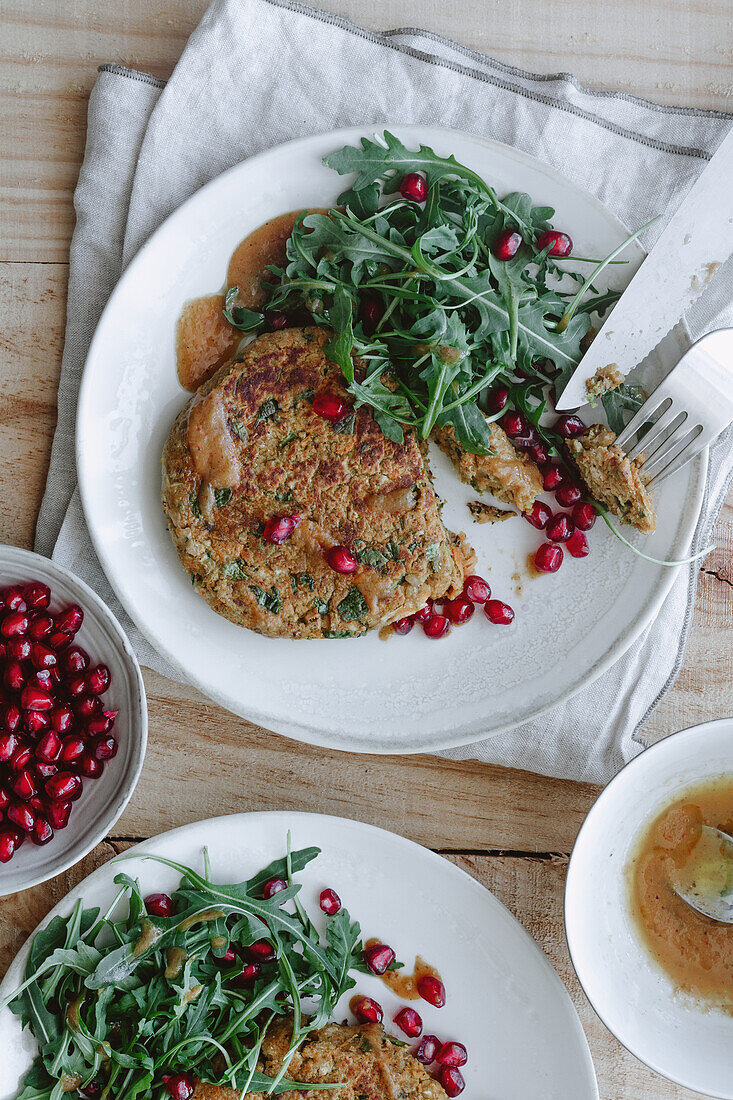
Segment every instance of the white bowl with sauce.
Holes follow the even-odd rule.
[[[565,891],[565,927],[570,954],[581,984],[599,1017],[629,1051],[657,1072],[679,1084],[720,1100],[733,1100],[733,1011],[724,1011],[707,1000],[683,991],[677,982],[651,954],[632,910],[632,870],[640,843],[657,817],[691,789],[728,777],[733,818],[733,719],[722,719],[678,732],[644,752],[621,771],[600,796],[581,827],[571,858]]]

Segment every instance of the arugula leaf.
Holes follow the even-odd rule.
[[[264,323],[264,314],[255,312],[243,307],[234,305],[239,293],[239,287],[229,287],[226,293],[224,306],[222,312],[227,321],[234,327],[246,332],[254,331]]]
[[[639,386],[622,383],[620,386],[605,392],[601,396],[601,402],[605,412],[609,427],[617,436],[622,431],[630,417],[639,410],[646,399],[645,391]]]

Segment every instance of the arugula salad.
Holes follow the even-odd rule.
[[[293,1089],[333,1088],[288,1080],[287,1067],[293,1054],[308,1034],[331,1020],[336,1003],[356,983],[351,971],[365,972],[360,928],[344,907],[330,917],[322,936],[304,910],[294,876],[319,855],[319,848],[309,848],[289,853],[241,884],[219,885],[212,881],[206,851],[203,874],[164,857],[142,856],[173,868],[182,875],[179,887],[168,900],[171,915],[156,915],[150,898],[143,898],[138,881],[121,871],[113,879],[119,890],[106,912],[85,908],[79,899],[70,917],[55,917],[32,941],[23,983],[5,1002],[35,1036],[39,1052],[23,1083],[17,1100],[58,1100],[70,1090],[89,1097],[158,1100],[169,1097],[164,1078],[179,1072],[243,1092],[262,1091],[275,1095]],[[256,1068],[267,1028],[275,1016],[293,1017],[292,1042],[277,1077],[270,1078]],[[265,943],[271,949],[253,969],[255,980],[242,981],[243,962],[252,946]]]

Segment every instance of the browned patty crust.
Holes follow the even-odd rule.
[[[322,348],[331,332],[313,327],[266,334],[253,341],[236,360],[224,366],[202,387],[177,418],[163,452],[163,504],[177,551],[196,588],[216,611],[236,623],[270,636],[309,638],[357,635],[420,609],[429,598],[455,592],[463,585],[464,557],[459,542],[444,529],[426,461],[414,433],[406,430],[403,444],[388,441],[365,406],[335,425],[312,411],[313,396],[327,392],[351,401],[338,368],[328,360]],[[190,410],[196,409],[196,426],[205,402],[216,402],[216,415],[205,418],[220,434],[214,442],[204,433],[205,459],[216,473],[203,480],[196,438],[189,433]],[[266,521],[285,514],[301,517],[293,535],[279,546],[262,538]],[[326,562],[325,551],[337,545],[347,546],[358,559],[358,570],[349,576],[335,572]]]
[[[491,436],[490,445],[492,453],[488,455],[477,455],[464,450],[456,440],[453,428],[449,426],[435,431],[432,436],[451,460],[461,479],[478,491],[491,493],[498,499],[514,505],[522,512],[529,512],[542,490],[542,477],[538,467],[528,455],[517,451],[513,446],[503,429],[496,423],[490,423]]]
[[[334,1100],[386,1100],[392,1098],[403,1100],[445,1100],[446,1092],[404,1046],[394,1044],[378,1024],[346,1026],[333,1023],[311,1033],[295,1054],[285,1073],[290,1080],[313,1084],[343,1082],[341,1086],[324,1094]],[[264,1040],[260,1069],[272,1077],[281,1067],[290,1042],[292,1023],[284,1020],[273,1024]],[[241,1095],[239,1091],[198,1082],[192,1100],[236,1100]],[[297,1090],[280,1094],[283,1100],[301,1100],[305,1097],[318,1097],[325,1093]],[[259,1099],[264,1100],[263,1094],[247,1094]]]

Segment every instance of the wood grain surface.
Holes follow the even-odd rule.
[[[455,763],[432,757],[356,757],[296,744],[226,713],[194,691],[146,671],[150,711],[150,743],[143,778],[114,833],[71,872],[0,904],[0,973],[32,928],[72,885],[132,841],[201,817],[250,809],[301,809],[344,815],[390,828],[444,853],[495,892],[542,945],[570,989],[593,1051],[602,1100],[653,1100],[693,1096],[659,1078],[624,1051],[595,1017],[578,986],[567,956],[562,927],[562,888],[568,855],[579,826],[597,794],[596,788],[471,762]],[[4,0],[0,41],[0,140],[3,150],[0,187],[0,540],[30,547],[45,480],[55,418],[55,398],[63,341],[68,250],[73,223],[72,193],[84,148],[86,101],[100,62],[114,61],[167,77],[208,0],[123,0],[111,6],[98,0]],[[450,37],[510,64],[541,72],[571,71],[587,85],[700,109],[733,110],[733,12],[727,0],[618,0],[614,6],[583,0],[320,0],[320,6],[369,27],[419,26]],[[646,728],[652,737],[733,712],[733,653],[729,637],[733,600],[733,496],[717,525],[716,547],[701,571],[694,624],[681,676]]]

